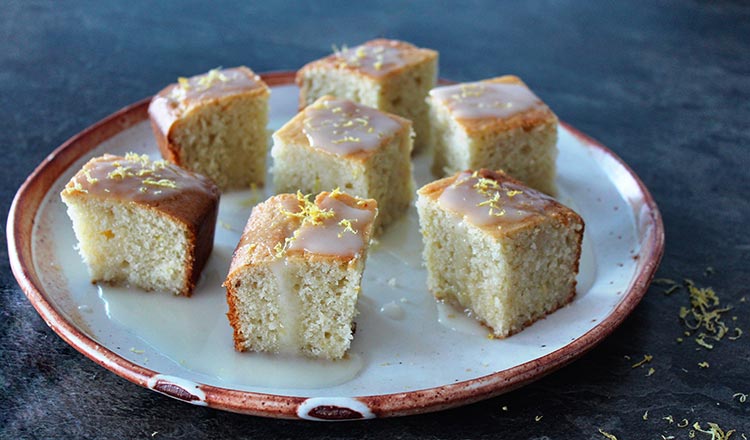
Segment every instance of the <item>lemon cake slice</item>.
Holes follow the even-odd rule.
[[[414,189],[410,157],[412,148],[411,122],[403,118],[343,99],[326,96],[321,98],[298,114],[273,135],[274,145],[272,149],[274,185],[278,192],[291,192],[316,193],[322,188],[341,188],[353,196],[376,199],[379,211],[375,228],[378,233],[407,211],[413,197]]]
[[[428,100],[434,152],[433,172],[438,176],[449,175],[461,170],[485,168],[503,170],[531,187],[551,195],[555,195],[557,124],[557,116],[516,76],[503,76],[482,81],[435,88],[430,92]]]
[[[416,134],[415,151],[418,151],[429,144],[429,126],[428,109],[425,99],[428,93],[436,84],[438,55],[436,51],[417,47],[405,42],[385,39],[376,39],[350,49],[337,50],[330,56],[308,63],[297,74],[296,81],[300,88],[300,108],[310,105],[317,99],[326,95],[349,99],[374,108],[401,116],[411,120]]]
[[[214,69],[205,74],[187,78],[179,78],[178,83],[167,86],[152,99],[149,108],[151,123],[162,156],[169,161],[185,168],[209,176],[222,190],[249,187],[254,184],[263,186],[265,179],[268,138],[267,134],[269,89],[259,76],[246,67],[223,69]]]
[[[130,154],[123,157],[108,154],[90,160],[67,184],[61,194],[78,241],[78,249],[88,268],[93,282],[127,283],[149,290],[165,291],[177,295],[190,296],[212,249],[219,201],[219,189],[207,178],[182,169],[163,160],[152,162],[146,155]]]
[[[584,226],[584,222],[578,214],[551,198],[502,173],[483,169],[477,172],[466,171],[428,184],[418,191],[417,207],[425,246],[424,258],[428,272],[428,288],[438,300],[444,300],[465,310],[490,328],[495,337],[507,337],[570,302],[574,298]]]
[[[337,191],[320,193],[313,202],[309,196],[286,194],[275,195],[254,208],[235,251],[225,283],[229,308],[228,317],[234,332],[235,348],[239,351],[256,351],[308,356],[334,360],[342,358],[350,346],[353,335],[353,322],[374,219],[377,214],[377,202],[371,199],[359,199]]]

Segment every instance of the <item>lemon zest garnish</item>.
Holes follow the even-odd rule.
[[[685,285],[689,293],[690,299],[690,308],[684,307],[680,309],[679,316],[685,326],[691,330],[702,330],[695,339],[696,343],[704,348],[712,349],[714,344],[706,341],[707,338],[719,341],[729,332],[729,328],[722,320],[722,315],[731,310],[731,307],[720,307],[720,301],[714,290],[710,287],[701,288],[697,287],[693,281],[689,279],[685,279]],[[739,330],[736,337],[730,337],[731,341],[737,339],[741,334],[741,330]]]
[[[309,224],[314,225],[318,225],[322,224],[323,220],[334,217],[335,214],[333,210],[327,209],[322,209],[310,200],[311,194],[303,195],[298,189],[296,196],[299,203],[300,210],[296,212],[292,212],[281,208],[282,213],[290,217],[294,217],[300,219],[303,225]]]
[[[539,415],[535,416],[535,421],[538,422],[543,418],[543,415]]]
[[[92,184],[98,183],[99,179],[92,176],[90,170],[86,169],[83,169],[82,172],[85,176],[88,182]]]
[[[339,238],[341,238],[344,232],[350,232],[355,235],[356,235],[358,231],[354,229],[352,224],[352,220],[348,219],[342,219],[338,224],[339,226],[343,226],[344,228],[338,235]]]
[[[184,90],[189,90],[190,88],[190,84],[188,78],[184,77],[178,77],[178,83],[180,87]]]
[[[349,136],[348,135],[344,137],[345,138],[334,140],[331,142],[334,144],[339,144],[347,142],[352,142],[354,143],[361,142],[361,140],[359,137]]]
[[[229,80],[220,70],[220,68],[216,68],[212,69],[204,75],[200,76],[198,79],[198,83],[202,88],[206,89],[211,87],[218,82],[225,82]]]
[[[71,183],[72,183],[72,187],[66,188],[66,192],[70,193],[76,191],[84,193],[88,193],[88,190],[83,187],[81,183],[76,180],[72,180]]]
[[[670,415],[669,415],[665,417],[662,417],[662,419],[667,421],[671,424],[674,423],[674,420],[672,416]]]
[[[643,420],[646,421],[648,420],[648,410],[646,410],[642,417]]]
[[[689,421],[686,419],[682,419],[677,425],[677,427],[682,428],[684,428],[688,426],[689,425]]]
[[[631,368],[637,368],[642,366],[647,363],[651,362],[654,356],[646,354],[642,360],[634,364],[633,364]]]
[[[740,403],[744,403],[747,401],[748,395],[749,394],[740,393],[736,393],[732,396],[734,400],[734,398],[739,397],[739,401]]]
[[[150,163],[150,159],[148,155],[144,154],[140,155],[136,153],[131,152],[127,152],[125,156],[125,159],[129,161],[139,162],[143,164],[144,165],[149,165]]]
[[[699,367],[703,368],[707,368],[709,367],[709,363],[705,361],[698,363]]]
[[[602,430],[601,428],[598,428],[600,434],[602,435],[609,440],[618,440],[616,436],[612,434]]]
[[[739,339],[743,333],[741,329],[737,327],[735,327],[734,330],[736,334],[736,336],[729,336],[728,339],[733,341]],[[733,319],[735,318],[737,317],[733,317]]]
[[[710,422],[707,423],[709,429],[703,429],[699,423],[700,422],[695,422],[692,426],[696,431],[712,435],[712,440],[729,440],[730,436],[737,431],[731,430],[725,432],[718,424]]]
[[[340,187],[336,187],[329,193],[329,197],[336,198],[340,195],[344,194],[340,189]]]
[[[654,374],[655,373],[655,369],[653,368],[649,368],[649,369],[646,375],[648,377]]]
[[[508,190],[507,189],[506,194],[509,198],[511,198],[519,194],[521,194],[524,192],[520,190]]]
[[[112,171],[108,173],[107,178],[110,179],[123,179],[127,177],[131,177],[134,173],[130,172],[130,167],[119,165]]]
[[[679,284],[674,280],[666,278],[657,278],[652,281],[652,284],[661,285],[666,285],[670,286],[672,285]]]
[[[161,179],[157,180],[150,177],[143,180],[143,184],[149,185],[170,188],[177,188],[177,185],[175,181],[170,179]]]
[[[278,242],[274,247],[275,257],[278,258],[282,258],[285,253],[285,249],[284,245],[280,242]]]

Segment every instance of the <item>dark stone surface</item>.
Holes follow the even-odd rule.
[[[676,314],[688,302],[684,291],[667,296],[654,286],[624,325],[587,356],[560,371],[515,392],[455,410],[404,418],[340,424],[318,424],[247,417],[184,404],[131,384],[87,360],[55,335],[35,312],[10,273],[6,245],[0,246],[0,438],[222,438],[226,437],[602,439],[599,428],[625,439],[661,438],[660,433],[688,439],[688,431],[676,426],[681,419],[714,423],[750,435],[750,400],[741,404],[733,393],[750,393],[750,303],[739,300],[750,296],[750,52],[750,9],[741,2],[672,1],[607,3],[594,1],[464,2],[386,2],[355,8],[348,2],[239,4],[204,2],[85,2],[47,3],[4,1],[0,9],[0,142],[5,155],[0,202],[6,214],[17,187],[47,154],[72,135],[119,108],[155,92],[179,75],[244,63],[259,71],[294,69],[329,52],[331,43],[354,44],[378,36],[399,38],[441,51],[441,76],[457,80],[472,80],[504,73],[518,73],[566,121],[612,148],[632,167],[651,190],[664,215],[667,237],[666,253],[657,276],[678,279],[688,277],[715,288],[724,303],[731,304],[746,335],[736,342],[721,341],[713,351],[698,350],[693,342],[675,343],[683,330]],[[630,364],[649,352],[655,372],[650,378]],[[703,275],[707,265],[717,269],[713,277]],[[711,363],[707,370],[696,366],[701,360]],[[661,418],[672,414],[674,425]]]

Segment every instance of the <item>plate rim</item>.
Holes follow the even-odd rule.
[[[37,312],[54,332],[75,349],[96,363],[126,380],[182,401],[238,413],[278,418],[322,420],[348,420],[409,415],[437,411],[486,399],[514,390],[555,371],[581,357],[609,336],[632,312],[644,296],[663,256],[665,238],[662,217],[654,199],[637,174],[618,156],[604,145],[564,122],[559,123],[588,148],[596,149],[619,165],[636,184],[643,198],[646,220],[637,264],[635,274],[617,306],[590,330],[564,346],[548,354],[505,370],[463,381],[420,390],[346,398],[334,397],[285,396],[251,391],[245,391],[197,383],[176,377],[166,376],[130,361],[101,345],[70,322],[47,300],[33,261],[32,238],[36,217],[42,202],[56,180],[73,163],[104,141],[147,118],[147,107],[152,97],[147,97],[123,108],[84,129],[67,140],[44,159],[25,180],[16,193],[9,212],[6,228],[10,265],[17,282]],[[293,85],[295,71],[273,71],[259,74],[269,86]]]

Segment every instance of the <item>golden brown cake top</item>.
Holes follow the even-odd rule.
[[[349,100],[336,98],[332,96],[323,96],[303,110],[276,133],[283,141],[303,145],[335,155],[356,159],[364,159],[372,154],[404,130],[410,130],[411,121]]]
[[[189,112],[194,108],[209,101],[240,94],[259,95],[268,95],[270,91],[262,79],[249,68],[242,66],[241,67],[222,69],[213,69],[206,73],[188,78],[180,77],[177,83],[171,84],[163,89],[153,98],[149,107],[149,115],[163,133],[168,133],[170,127],[175,121]]]
[[[331,192],[323,192],[317,195],[314,201],[310,200],[311,195],[293,194],[281,194],[272,197],[254,208],[234,254],[229,274],[243,266],[291,257],[321,258],[351,261],[360,257],[369,244],[373,223],[377,213],[377,202],[372,199],[362,199],[350,196],[336,189]]]
[[[174,216],[183,217],[190,212],[208,204],[214,205],[218,203],[219,190],[207,177],[185,170],[163,160],[151,161],[148,156],[129,153],[123,157],[107,154],[89,160],[71,179],[62,191],[63,198],[74,197],[92,197],[100,199],[110,199],[141,204],[163,211]]]
[[[457,216],[474,225],[497,235],[507,233],[550,216],[562,217],[564,222],[573,221],[575,217],[581,222],[580,217],[571,210],[545,194],[526,186],[502,172],[481,169],[477,171],[464,171],[426,185],[419,190],[419,194],[435,202],[442,208],[453,213]]]
[[[395,40],[383,39],[375,39],[358,46],[334,51],[332,55],[309,63],[298,72],[297,81],[307,70],[322,69],[331,69],[349,72],[369,77],[378,80],[401,72],[407,68],[424,62],[436,60],[438,53],[434,50],[419,48],[409,43]]]
[[[508,75],[476,82],[464,83],[434,88],[430,92],[430,98],[434,105],[442,105],[458,123],[470,131],[482,131],[494,128],[503,129],[514,128],[520,126],[533,126],[539,123],[556,120],[555,116],[547,106],[517,77]]]

